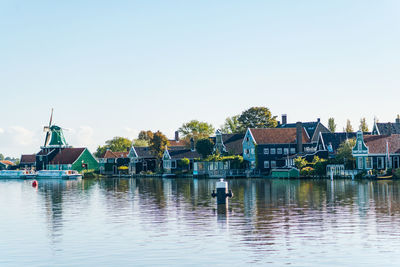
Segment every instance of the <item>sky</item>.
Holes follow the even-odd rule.
[[[351,119],[354,129],[358,128],[360,118],[365,117],[371,128],[375,117],[383,122],[394,121],[399,112],[400,86],[400,1],[337,0],[333,1],[308,0],[190,1],[186,0],[106,1],[97,0],[41,1],[0,0],[0,154],[14,157],[37,152],[44,141],[43,126],[48,124],[51,108],[55,108],[53,122],[64,128],[67,142],[75,147],[86,146],[92,151],[116,135],[134,139],[140,130],[160,130],[169,137],[184,123],[194,119],[209,122],[217,129],[222,125],[226,117],[236,115],[253,106],[266,106],[277,116],[288,114],[288,122],[321,120],[326,126],[329,117],[335,118],[339,130],[343,129],[347,119]]]

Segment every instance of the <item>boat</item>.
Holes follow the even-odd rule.
[[[382,180],[393,179],[393,175],[385,175],[383,176],[377,176],[376,179],[378,180]]]
[[[0,179],[26,179],[35,178],[36,176],[36,172],[28,170],[4,170],[0,171]]]
[[[73,179],[82,178],[82,175],[75,170],[41,170],[37,172],[37,178],[41,178],[58,179]]]

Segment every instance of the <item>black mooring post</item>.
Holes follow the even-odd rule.
[[[218,205],[222,204],[226,204],[226,198],[229,197],[233,197],[233,194],[231,190],[230,189],[228,193],[228,183],[222,179],[220,179],[220,181],[216,183],[216,193],[215,190],[213,190],[212,197],[217,197],[217,203]]]

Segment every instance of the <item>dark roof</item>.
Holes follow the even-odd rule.
[[[310,138],[313,136],[319,122],[317,121],[315,122],[302,122],[302,125],[305,129]],[[278,128],[294,128],[296,127],[296,123],[288,123],[290,124],[286,124],[278,125]]]
[[[400,123],[377,123],[377,126],[379,130],[379,133],[382,135],[396,134],[400,134]]]
[[[386,154],[387,144],[388,144],[389,149],[389,153],[400,153],[400,135],[398,134],[393,134],[391,135],[365,135],[364,137],[364,141],[369,150],[370,155],[371,154]]]
[[[342,132],[338,132],[334,133],[321,133],[322,138],[325,146],[325,149],[332,153],[332,152],[335,153],[338,148],[339,148],[340,144],[346,141],[347,139],[356,138],[356,133],[354,132],[350,133]],[[331,145],[332,149],[332,151],[331,152],[328,148],[329,145]]]
[[[50,152],[46,152],[45,149],[43,149],[36,154],[37,155],[47,155],[52,151],[55,149],[51,149]]]
[[[20,165],[22,163],[35,163],[36,161],[36,154],[31,154],[27,155],[21,155]]]
[[[51,164],[73,164],[80,156],[83,152],[84,152],[85,148],[64,148],[56,155],[50,163]]]
[[[222,139],[228,153],[239,155],[243,153],[243,139],[245,135],[246,134],[222,134]]]
[[[185,158],[192,159],[201,158],[201,155],[196,151],[192,151],[189,149],[183,148],[185,149],[177,149],[169,150],[168,148],[168,152],[171,157],[171,159],[180,159]]]
[[[167,147],[182,147],[186,146],[186,142],[185,144],[184,140],[176,140],[172,139],[174,140],[168,140],[169,146]]]
[[[312,142],[317,142],[318,140],[318,136],[319,132],[330,132],[320,121],[317,121],[313,122],[302,122],[302,125],[305,129],[308,135]],[[278,128],[294,128],[296,127],[296,123],[288,123],[290,124],[286,124],[278,125],[277,129]]]
[[[257,144],[285,144],[296,143],[296,128],[258,128],[256,129],[250,129],[251,132]],[[310,139],[307,135],[304,128],[302,128],[303,133],[302,136],[303,144],[310,143]]]
[[[150,148],[148,147],[134,147],[134,148],[136,152],[138,157],[141,158],[155,158]]]

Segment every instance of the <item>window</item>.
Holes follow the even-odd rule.
[[[169,160],[165,160],[167,161],[164,161],[163,165],[165,169],[170,169],[171,167],[171,162]]]
[[[176,161],[171,161],[171,168],[176,168]]]
[[[271,148],[270,151],[270,153],[274,155],[275,153],[276,155],[276,149],[275,148]]]
[[[295,154],[296,152],[295,148],[290,148],[290,154]]]
[[[271,168],[277,167],[276,166],[276,161],[271,161]]]
[[[247,154],[249,154],[249,149],[245,149],[245,154],[249,155]]]
[[[378,157],[377,165],[378,169],[384,169],[384,157]]]
[[[366,159],[365,166],[366,169],[372,169],[372,158],[371,157],[367,157]]]
[[[264,161],[264,168],[268,169],[269,167],[270,169],[269,161]]]
[[[289,149],[288,148],[284,148],[283,153],[284,151],[284,155],[288,155],[289,153]]]
[[[246,137],[246,142],[249,142],[249,137]]]
[[[255,154],[255,149],[253,148],[251,148],[251,154],[255,155],[253,154]]]
[[[269,154],[269,148],[264,148],[264,154],[267,155]]]
[[[277,154],[282,154],[282,148],[278,148],[277,150]]]
[[[358,159],[358,169],[363,169],[363,159],[364,158],[360,157]]]
[[[362,145],[361,141],[358,141],[358,150],[361,151],[362,149]]]

